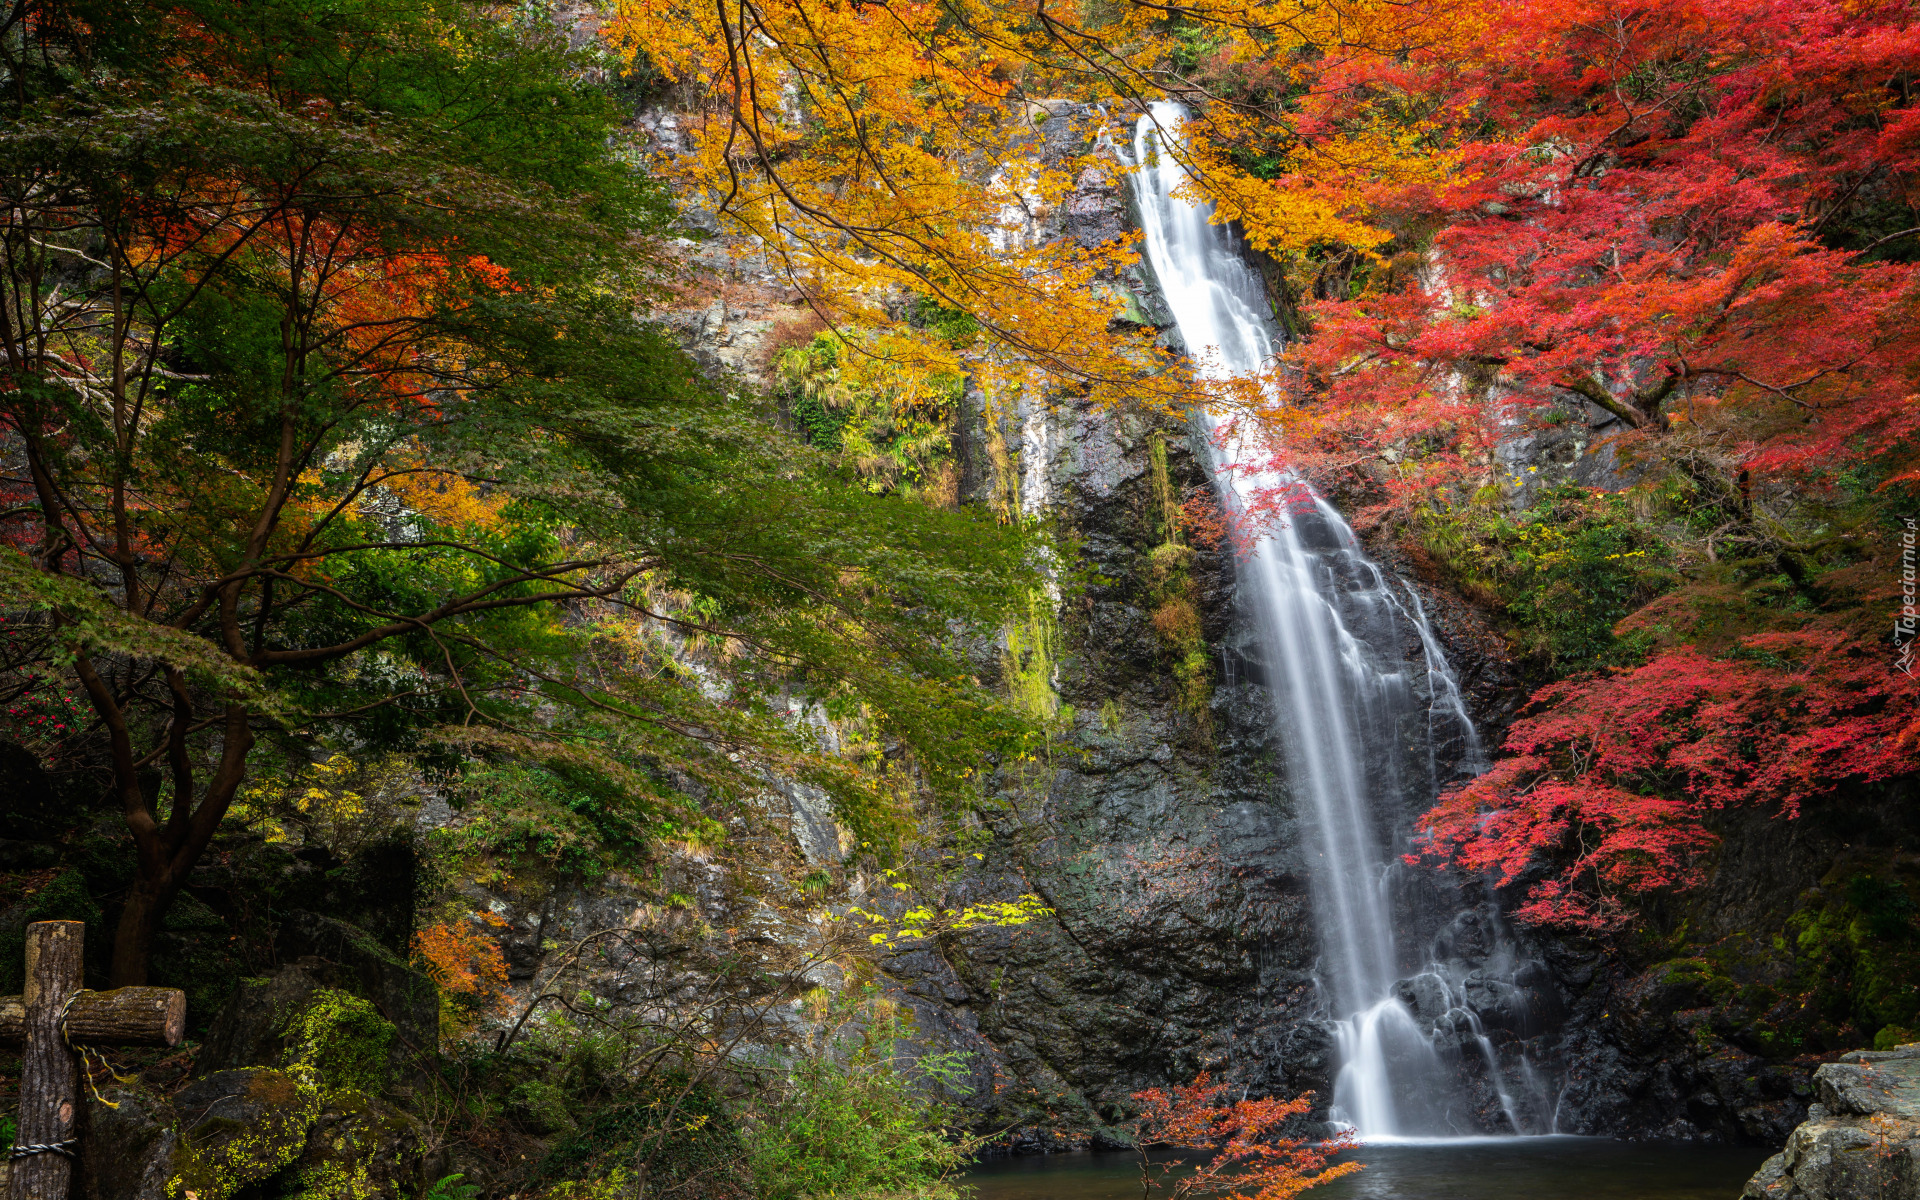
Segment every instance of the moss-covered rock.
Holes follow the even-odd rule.
[[[396,1082],[420,1077],[423,1062],[437,1052],[439,1037],[440,996],[432,981],[387,950],[376,938],[353,925],[311,912],[294,912],[284,919],[275,945],[283,961],[314,960],[306,963],[327,985],[366,999],[393,1027],[389,1058]]]
[[[326,987],[315,992],[304,1007],[286,1016],[284,1023],[286,1045],[284,1064],[288,1069],[310,1073],[323,1093],[331,1095],[356,1092],[375,1096],[387,1088],[392,1072],[390,1058],[395,1037],[395,1027],[380,1015],[369,1001],[341,990]]]
[[[324,1103],[298,1158],[275,1180],[279,1194],[291,1200],[364,1200],[418,1194],[424,1186],[421,1167],[425,1131],[412,1116],[363,1094],[350,1092],[334,1095]]]
[[[294,1161],[307,1145],[309,1131],[322,1111],[314,1081],[295,1072],[259,1067],[217,1073],[190,1085],[175,1097],[174,1106],[186,1123],[174,1148],[167,1192],[169,1200],[224,1200],[248,1185],[269,1178]]]

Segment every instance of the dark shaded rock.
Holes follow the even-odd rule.
[[[59,810],[52,779],[32,752],[15,743],[0,739],[0,794],[8,798],[0,814],[0,837],[33,841],[54,838],[66,825]]]
[[[245,979],[215,1019],[195,1065],[203,1074],[246,1067],[279,1065],[286,1046],[284,1032],[289,1017],[309,1004],[324,985],[317,972],[318,959],[311,964],[289,964],[265,979]]]
[[[174,1108],[163,1098],[141,1088],[114,1086],[100,1092],[107,1104],[88,1097],[76,1191],[85,1200],[168,1200],[166,1188],[177,1143]]]

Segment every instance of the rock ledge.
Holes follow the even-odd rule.
[[[1864,1196],[1894,1200],[1920,1200],[1920,1043],[1885,1051],[1858,1051],[1819,1068],[1814,1077],[1819,1101],[1810,1107],[1808,1119],[1795,1129],[1782,1152],[1769,1159],[1746,1185],[1742,1200],[1853,1200]]]

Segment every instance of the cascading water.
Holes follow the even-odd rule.
[[[1391,881],[1393,821],[1411,796],[1430,801],[1441,781],[1433,747],[1447,746],[1449,760],[1475,770],[1480,751],[1457,684],[1415,596],[1369,559],[1338,512],[1304,482],[1236,460],[1259,460],[1260,448],[1222,437],[1208,415],[1216,478],[1225,504],[1243,511],[1255,495],[1287,494],[1289,511],[1240,563],[1242,593],[1257,623],[1291,793],[1312,831],[1311,875],[1321,952],[1320,988],[1334,1025],[1341,1065],[1334,1089],[1334,1115],[1371,1140],[1443,1136],[1478,1131],[1458,1114],[1452,1068],[1436,1044],[1443,1025],[1459,1047],[1478,1040],[1494,1092],[1513,1132],[1523,1129],[1490,1042],[1444,967],[1406,970],[1395,935]],[[1220,379],[1263,372],[1280,346],[1263,285],[1228,228],[1210,223],[1207,209],[1176,193],[1188,176],[1172,155],[1158,152],[1164,138],[1176,137],[1183,113],[1177,104],[1157,104],[1137,125],[1133,176],[1148,258],[1198,372]],[[1401,648],[1410,629],[1417,633],[1427,670],[1419,688]]]

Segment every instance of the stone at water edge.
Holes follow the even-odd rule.
[[[1814,1076],[1819,1098],[1806,1119],[1790,1136],[1783,1151],[1769,1159],[1746,1185],[1742,1200],[1851,1200],[1868,1196],[1880,1200],[1920,1200],[1920,1043],[1885,1051],[1857,1051],[1819,1068]]]

